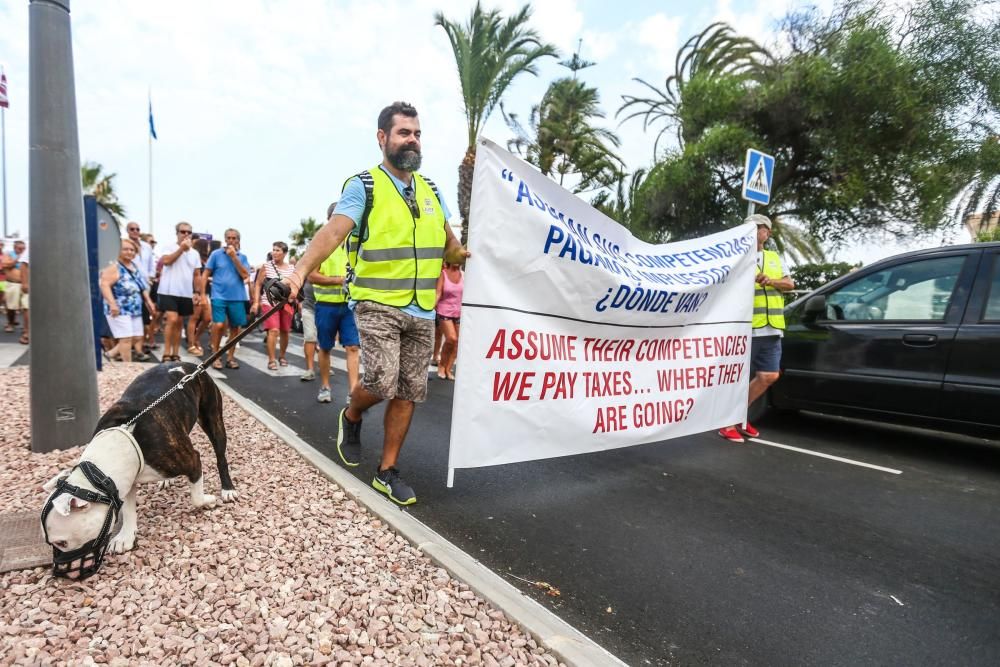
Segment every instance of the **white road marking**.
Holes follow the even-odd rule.
[[[903,471],[854,460],[796,447],[781,444],[756,438],[749,438],[749,441],[770,446],[815,456],[849,464],[881,471],[893,474],[902,474]]]
[[[895,602],[901,606],[905,606],[896,596],[892,595],[890,595],[890,596]]]
[[[28,350],[28,346],[23,345],[19,343],[0,343],[0,367],[6,368],[11,366]]]

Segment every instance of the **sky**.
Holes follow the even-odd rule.
[[[187,1],[73,0],[71,13],[81,160],[98,162],[115,175],[115,186],[128,217],[162,241],[173,241],[172,226],[182,219],[218,238],[227,226],[241,230],[244,250],[253,262],[261,262],[273,241],[286,240],[304,217],[322,218],[348,177],[382,160],[375,137],[377,112],[396,99],[410,102],[420,111],[425,173],[437,182],[457,224],[457,168],[466,147],[466,125],[453,55],[444,30],[433,25],[436,10],[464,23],[475,3],[463,0],[298,0],[291,2],[201,0]],[[620,124],[614,117],[623,95],[643,92],[635,76],[662,87],[682,43],[714,21],[726,21],[740,32],[767,43],[774,40],[776,19],[805,3],[789,1],[709,0],[703,3],[660,1],[547,0],[535,3],[531,25],[567,59],[582,41],[581,57],[598,63],[579,75],[599,90],[608,125],[623,139],[620,153],[631,171],[652,163],[655,130],[644,131],[639,120]],[[9,231],[28,234],[28,0],[0,0],[0,61],[6,70],[10,106],[6,114]],[[505,107],[525,118],[551,81],[569,72],[554,59],[544,60],[536,77],[519,77],[504,98]],[[886,240],[838,249],[832,259],[866,263],[909,247]],[[498,109],[487,122],[482,135],[503,145],[511,136]],[[151,97],[158,139],[152,142],[153,188],[150,212],[147,97]],[[519,9],[523,2],[497,0],[483,4],[508,14]],[[937,242],[968,242],[966,233],[952,231]],[[819,0],[820,8],[828,8],[833,0]]]

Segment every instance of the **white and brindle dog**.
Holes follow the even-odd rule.
[[[196,368],[192,363],[159,364],[138,377],[128,387],[122,396],[100,419],[94,436],[74,468],[63,471],[42,487],[51,494],[42,513],[45,538],[53,546],[56,575],[70,576],[60,572],[60,561],[76,554],[84,571],[80,578],[96,573],[105,552],[124,553],[135,546],[137,523],[136,495],[138,483],[160,482],[184,475],[190,483],[191,502],[198,509],[216,505],[216,497],[205,493],[201,458],[188,436],[197,422],[214,447],[222,486],[221,499],[227,502],[237,497],[230,475],[226,454],[227,437],[222,414],[222,395],[207,373],[200,374],[139,418],[130,430],[124,425]],[[62,570],[74,568],[64,563]],[[114,534],[115,524],[121,528]]]

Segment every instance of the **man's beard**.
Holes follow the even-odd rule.
[[[402,171],[409,172],[417,171],[421,167],[422,156],[420,150],[405,146],[394,152],[387,151],[387,157],[391,165]]]

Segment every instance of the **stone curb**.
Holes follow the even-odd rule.
[[[349,495],[390,526],[453,576],[469,585],[475,592],[515,621],[561,661],[578,667],[616,665],[626,664],[456,546],[419,520],[389,503],[376,491],[363,483],[303,440],[291,429],[255,403],[240,394],[220,379],[215,378],[220,390],[280,438],[323,475],[338,485]]]

